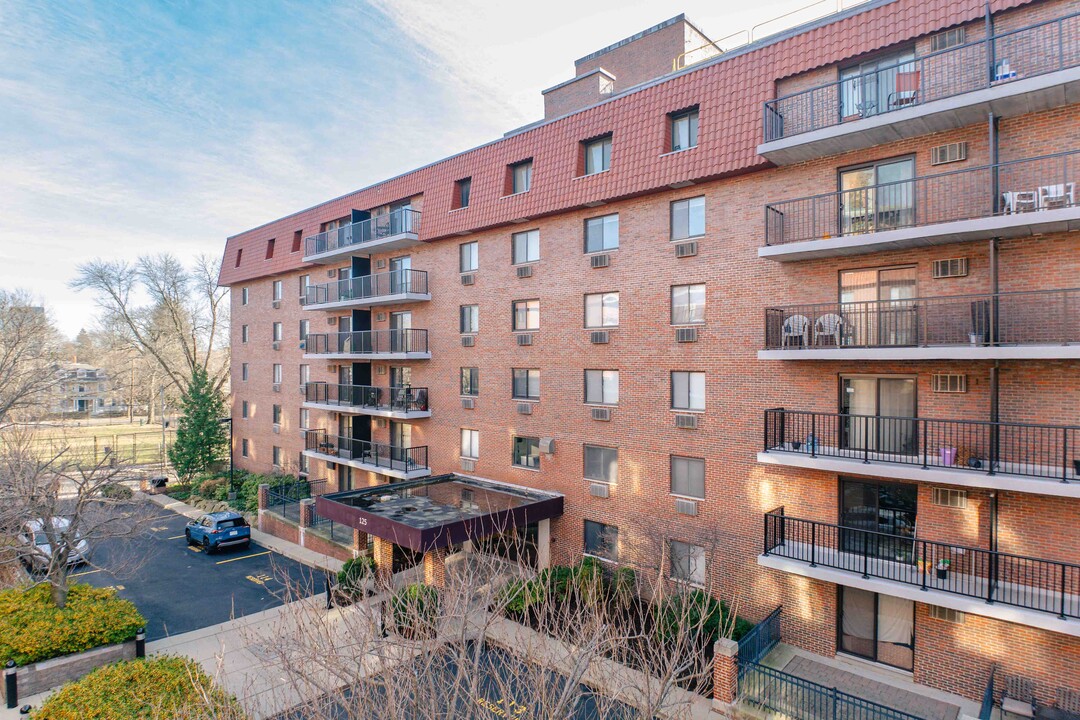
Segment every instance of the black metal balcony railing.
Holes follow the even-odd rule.
[[[767,142],[841,124],[847,121],[878,115],[1080,65],[1080,12],[1043,22],[880,68],[764,102],[764,138]]]
[[[320,334],[310,334],[306,336],[305,352],[311,354],[335,354],[368,355],[400,353],[426,353],[428,349],[427,329],[394,329],[392,330],[375,330]]]
[[[895,300],[808,304],[769,308],[765,312],[765,349],[832,348],[869,348],[964,345],[1061,345],[1080,342],[1080,289],[1038,291]]]
[[[305,446],[307,450],[337,457],[342,460],[353,460],[364,464],[397,471],[410,472],[428,469],[428,446],[403,447],[329,434],[324,430],[306,430],[305,435]]]
[[[792,559],[814,566],[821,566],[918,587],[1057,615],[1062,618],[1080,618],[1080,565],[1029,557],[967,546],[929,541],[917,537],[824,523],[786,516],[782,507],[764,515],[764,554]]]
[[[866,234],[1009,214],[1024,214],[1077,206],[1077,184],[1080,179],[1080,150],[1007,162],[772,203],[765,206],[765,238],[768,246]]]
[[[375,216],[368,219],[316,234],[305,238],[305,256],[313,256],[347,247],[408,233],[418,233],[420,225],[420,212],[409,208],[402,208],[386,214]]]
[[[353,278],[344,279],[330,283],[307,286],[304,297],[304,305],[310,305],[377,298],[407,293],[428,294],[427,272],[418,270],[404,269]]]
[[[305,401],[311,403],[355,407],[376,410],[399,412],[428,411],[428,389],[420,387],[384,387],[357,385],[345,385],[316,382],[305,384]]]
[[[776,408],[764,411],[764,450],[802,453],[814,458],[840,458],[933,468],[985,473],[989,475],[1004,474],[1064,482],[1080,480],[1080,426],[1066,426],[979,421],[952,420],[795,411]]]

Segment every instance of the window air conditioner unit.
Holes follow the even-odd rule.
[[[327,324],[332,326],[337,324],[338,320],[339,319],[335,316],[331,316],[327,318]]]
[[[679,498],[676,498],[675,503],[675,509],[677,513],[686,515],[695,516],[698,514],[697,507],[697,501]]]
[[[609,343],[610,337],[608,331],[594,331],[590,333],[590,342],[593,344],[605,344]]]
[[[273,384],[272,387],[272,391],[276,393],[281,391],[281,385],[279,384]]]
[[[462,471],[467,472],[471,472],[475,471],[476,461],[472,459],[461,458],[461,467]]]
[[[380,259],[376,261],[376,269],[381,269],[385,268],[387,263],[385,259]]]
[[[696,429],[698,426],[698,415],[680,414],[675,415],[675,427],[682,429]]]
[[[610,495],[610,488],[608,484],[604,483],[593,482],[589,484],[589,492],[590,496],[600,498],[608,498]]]
[[[327,369],[328,372],[333,373],[337,373],[339,370],[339,366],[336,364],[328,364]]]
[[[461,337],[461,345],[464,347],[475,347],[475,336],[471,335],[465,335]]]
[[[467,286],[474,285],[475,281],[475,274],[469,273],[461,275],[461,281],[462,285]]]
[[[272,302],[272,307],[275,309],[280,309],[281,305],[281,301],[280,300],[276,300]]]
[[[272,428],[272,432],[275,434],[280,434],[280,425],[278,424],[273,424]]]
[[[605,253],[591,256],[590,263],[592,268],[604,268],[610,266],[610,255]]]
[[[383,429],[387,427],[387,420],[384,418],[375,418],[375,424],[378,429]]]
[[[688,343],[697,342],[698,338],[698,328],[694,327],[688,328],[676,328],[676,340],[680,343]]]
[[[533,344],[533,338],[532,334],[519,334],[515,337],[517,338],[516,343],[519,346],[529,346]]]
[[[387,372],[387,367],[384,365],[376,365],[376,375],[385,375]]]
[[[611,417],[611,412],[610,408],[595,407],[591,409],[591,415],[593,420],[604,421],[610,421]]]
[[[533,404],[529,403],[517,403],[517,413],[525,415],[531,415],[533,412]]]
[[[675,254],[676,258],[682,258],[696,256],[698,253],[698,245],[696,241],[677,243],[675,246]]]
[[[461,400],[463,409],[475,409],[475,399],[470,397],[461,398]]]
[[[280,342],[273,342],[272,344],[272,348],[275,352],[280,350]]]
[[[544,454],[551,455],[555,454],[555,440],[552,438],[540,438],[539,447],[540,452]]]
[[[518,278],[527,278],[532,277],[534,271],[533,266],[530,265],[526,266],[518,267],[516,271]]]

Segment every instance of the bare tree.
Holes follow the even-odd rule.
[[[102,325],[123,334],[131,348],[152,359],[162,371],[170,384],[183,393],[195,367],[206,369],[216,389],[222,388],[228,374],[227,355],[220,350],[227,339],[228,308],[227,304],[228,290],[217,286],[218,261],[206,256],[199,256],[191,268],[187,268],[174,256],[167,254],[141,256],[136,262],[96,260],[80,265],[77,276],[71,285],[75,290],[90,290],[103,311]],[[148,303],[139,303],[137,298],[142,293],[150,299]]]
[[[27,541],[19,546],[18,558],[38,570],[43,582],[50,584],[52,600],[57,607],[65,607],[69,586],[69,570],[78,561],[93,566],[95,553],[106,543],[110,544],[109,571],[115,573],[134,570],[141,559],[135,552],[125,553],[119,547],[124,539],[132,539],[146,532],[150,512],[144,504],[133,500],[131,490],[121,485],[125,472],[124,464],[111,452],[98,461],[79,456],[67,447],[43,449],[42,443],[34,443],[34,431],[24,428],[10,428],[0,433],[0,524],[7,538],[22,533]]]
[[[57,382],[55,364],[58,360],[59,337],[43,308],[35,305],[28,292],[0,290],[0,426],[11,421],[18,414],[24,414],[44,404],[47,400],[47,394]]]

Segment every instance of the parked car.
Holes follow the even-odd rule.
[[[204,515],[187,523],[185,530],[185,537],[188,545],[200,545],[208,554],[222,548],[243,545],[246,549],[250,544],[250,527],[242,515],[228,511],[221,511]]]
[[[46,571],[51,563],[54,551],[44,530],[46,526],[43,519],[38,518],[24,523],[17,537],[19,557],[31,571]],[[74,538],[70,538],[72,546],[67,559],[67,563],[70,568],[89,561],[89,546],[84,538],[76,531]],[[52,522],[56,534],[66,535],[70,526],[70,520],[62,517],[53,517]]]

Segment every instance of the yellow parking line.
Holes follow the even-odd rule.
[[[86,571],[69,575],[70,578],[79,577],[100,572],[104,569],[96,569],[94,570]]]
[[[172,536],[165,539],[168,540],[173,540],[183,538],[186,536],[184,534],[180,534],[182,535]]]
[[[266,552],[256,553],[245,556],[223,560],[217,562],[214,564],[223,564],[237,561],[266,555],[271,554],[272,551],[264,551]]]

